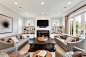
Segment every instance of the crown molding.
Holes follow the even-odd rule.
[[[23,17],[25,17],[20,14],[20,13],[9,6],[1,1],[0,2],[1,4],[10,9],[21,16]]]

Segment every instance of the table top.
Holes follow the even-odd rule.
[[[39,41],[38,38],[36,38],[31,40],[30,40],[28,44],[55,44],[57,43],[53,40],[55,39],[50,38],[49,37],[47,41]]]
[[[49,52],[48,53],[46,57],[52,57],[52,55],[49,51],[45,50],[42,50],[43,51]],[[41,50],[40,50],[36,51],[33,55],[33,57],[37,57],[36,56]]]

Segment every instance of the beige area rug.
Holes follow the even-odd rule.
[[[23,54],[27,53],[30,47],[29,43],[28,45],[27,43],[23,48],[18,51],[22,54]],[[66,53],[65,52],[57,43],[55,46],[56,50],[62,53]],[[55,52],[51,52],[52,56],[53,57],[55,57]],[[30,53],[30,57],[32,57],[32,56],[34,52],[28,52]]]

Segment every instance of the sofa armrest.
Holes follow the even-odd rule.
[[[65,53],[60,53],[59,51],[55,51],[55,57],[65,57]]]
[[[30,57],[30,53],[28,53],[30,52],[26,53],[22,56],[26,57]]]
[[[86,50],[84,50],[80,48],[73,46],[73,51],[86,51]]]
[[[15,46],[14,45],[14,43],[10,43],[2,41],[0,41],[0,47],[1,45],[0,50],[5,49],[11,47]]]
[[[15,51],[16,49],[16,47],[11,47],[6,49],[0,50],[3,51],[9,54],[10,53]]]
[[[73,50],[73,46],[79,47],[80,45],[82,48],[84,40],[84,39],[82,39],[76,42],[68,42],[67,45],[68,51],[72,51]]]

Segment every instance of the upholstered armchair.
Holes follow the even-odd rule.
[[[11,53],[16,51],[16,47],[12,47],[2,50],[1,51],[5,52],[11,57],[13,56],[10,56]],[[30,57],[30,54],[28,53],[24,53],[26,54],[21,54],[22,57]],[[18,51],[17,50],[17,52],[18,52]]]

